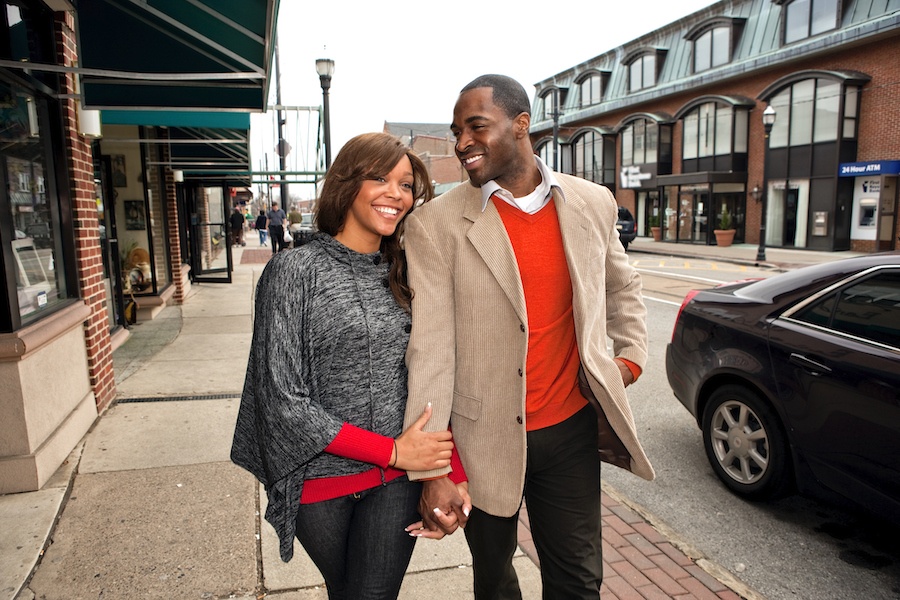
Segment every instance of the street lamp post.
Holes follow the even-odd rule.
[[[331,163],[330,115],[329,106],[329,91],[331,83],[331,79],[334,72],[334,61],[331,59],[316,59],[316,69],[320,79],[321,86],[323,93],[323,118],[325,153],[325,167],[327,171],[330,167]]]
[[[766,260],[766,253],[765,249],[766,243],[767,206],[768,202],[768,167],[770,135],[771,131],[776,119],[776,111],[770,104],[764,111],[762,116],[765,135],[763,174],[763,180],[761,217],[759,247],[757,252],[756,261],[761,262]]]
[[[560,97],[559,92],[559,88],[554,88],[552,96],[552,108],[553,130],[553,163],[552,167],[554,172],[559,172],[558,164],[559,132],[559,119],[560,115],[559,106],[559,101]]]
[[[284,131],[285,119],[282,110],[282,105],[280,79],[280,57],[278,47],[278,41],[276,36],[275,49],[276,89],[276,103],[278,107],[276,112],[278,141],[276,148],[276,152],[279,157],[279,167],[281,171],[279,178],[280,187],[281,205],[286,212],[291,210],[288,190],[288,186],[285,174],[286,168],[286,143],[284,139]]]

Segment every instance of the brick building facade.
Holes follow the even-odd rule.
[[[537,152],[551,165],[555,144],[560,169],[605,184],[615,191],[618,201],[636,214],[639,235],[651,235],[651,227],[660,227],[664,239],[680,243],[717,244],[714,232],[726,212],[736,232],[736,241],[757,244],[765,234],[765,246],[870,252],[896,249],[900,220],[897,195],[900,155],[898,108],[900,69],[892,57],[900,54],[900,15],[893,4],[861,0],[742,0],[720,2],[537,83],[532,120],[532,139]],[[769,105],[776,111],[767,147],[762,114]]]
[[[67,0],[23,0],[7,3],[0,21],[0,180],[0,271],[3,275],[0,313],[0,494],[41,489],[116,395],[113,350],[129,336],[128,302],[137,298],[138,319],[153,318],[166,304],[185,302],[192,281],[203,275],[190,243],[206,233],[221,238],[228,234],[225,221],[194,228],[201,199],[218,198],[215,210],[226,215],[231,203],[229,190],[249,182],[249,110],[265,110],[277,12],[275,0],[254,0],[201,13],[186,12],[176,3],[159,9],[139,4],[122,13],[115,3],[80,3],[77,8]],[[213,41],[223,22],[241,24],[222,41]],[[259,66],[234,88],[230,82],[252,63]],[[212,79],[191,88],[190,75],[199,71]],[[126,36],[93,35],[92,31],[107,32],[113,22]],[[199,155],[204,157],[203,172],[189,171]],[[172,73],[173,56],[184,73]],[[116,47],[116,39],[129,39],[127,47]],[[128,86],[138,81],[140,94]],[[253,41],[239,44],[242,35]],[[152,57],[143,49],[153,45]],[[172,144],[171,135],[183,136]]]

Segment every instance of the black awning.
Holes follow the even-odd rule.
[[[265,111],[271,70],[279,0],[247,0],[224,2],[209,0],[174,1],[170,0],[80,0],[77,5],[80,66],[92,73],[81,76],[84,107],[91,109],[127,108],[155,110],[192,110]]]

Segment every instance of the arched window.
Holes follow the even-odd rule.
[[[749,99],[734,99],[729,102],[717,98],[688,107],[681,117],[683,123],[682,144],[682,172],[746,170],[748,130],[748,113],[753,104]]]
[[[857,87],[847,87],[848,94],[841,114],[841,99],[843,86],[840,81],[822,78],[810,78],[792,84],[771,98],[770,103],[776,111],[777,118],[770,136],[770,148],[779,148],[837,141],[841,135],[845,139],[852,139],[856,137]],[[841,134],[841,122],[845,125]]]
[[[577,137],[572,145],[574,169],[574,175],[596,183],[604,183],[603,171],[604,167],[603,137],[599,132],[589,131]]]
[[[657,162],[659,143],[659,129],[657,123],[650,119],[637,119],[621,130],[622,148],[622,166],[628,166],[653,163]]]

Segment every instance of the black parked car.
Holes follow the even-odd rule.
[[[900,252],[854,258],[803,268],[762,280],[739,282],[688,294],[682,305],[666,355],[667,377],[675,395],[698,420],[708,460],[719,479],[733,492],[750,499],[769,499],[789,493],[795,486],[802,492],[814,492],[821,485],[852,500],[883,517],[900,523]]]
[[[627,208],[620,206],[618,208],[618,217],[616,226],[623,247],[627,250],[629,243],[635,239],[636,235],[636,228],[635,219]]]

